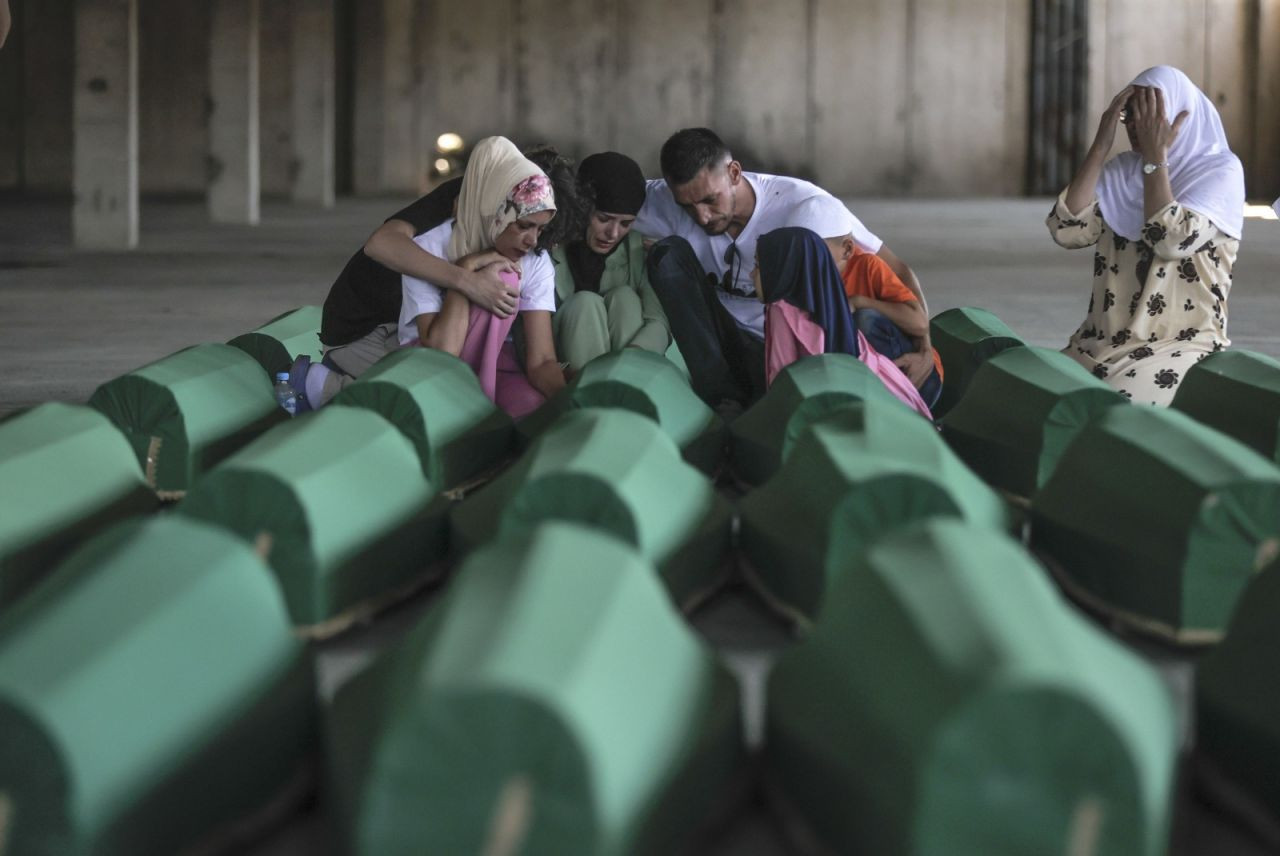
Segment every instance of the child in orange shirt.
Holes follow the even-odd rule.
[[[876,351],[893,360],[918,349],[913,340],[926,336],[930,322],[919,300],[882,258],[859,247],[853,240],[848,209],[835,197],[814,197],[801,203],[797,210],[800,224],[821,236],[840,270],[849,307],[855,324]],[[919,388],[921,396],[932,408],[941,393],[943,372],[938,352],[933,350],[934,370]]]

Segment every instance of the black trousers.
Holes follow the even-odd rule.
[[[703,270],[688,240],[672,236],[656,242],[649,250],[647,264],[650,283],[666,314],[672,335],[689,368],[692,388],[709,406],[716,407],[724,400],[734,400],[747,408],[765,392],[763,342],[740,327],[718,299],[715,276]]]

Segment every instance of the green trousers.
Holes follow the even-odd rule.
[[[637,292],[629,288],[615,288],[602,295],[592,292],[577,292],[570,296],[553,315],[553,329],[557,354],[561,360],[569,362],[573,370],[579,370],[595,357],[627,347],[644,324],[640,298]]]

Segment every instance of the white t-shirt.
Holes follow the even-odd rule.
[[[733,272],[732,294],[721,288],[716,289],[717,296],[740,326],[757,337],[763,339],[764,307],[756,298],[751,273],[755,266],[756,243],[760,236],[780,227],[798,225],[790,220],[792,211],[800,202],[814,195],[829,195],[826,191],[807,181],[789,177],[743,172],[742,176],[756,192],[756,206],[751,217],[736,240],[726,233],[714,236],[706,234],[693,218],[678,205],[664,180],[647,181],[645,202],[638,215],[633,228],[648,238],[659,239],[674,235],[684,238],[689,242],[703,268],[722,282],[732,262]],[[877,253],[883,242],[853,215],[853,240],[866,252]],[[736,243],[736,256],[728,249]]]
[[[521,260],[520,300],[518,311],[541,310],[555,312],[554,266],[548,253],[535,251],[525,255]],[[399,323],[399,344],[404,345],[417,343],[419,335],[415,320],[418,315],[440,312],[443,301],[442,289],[424,280],[402,275],[402,302]],[[454,221],[450,220],[412,239],[424,250],[441,258],[446,258]]]

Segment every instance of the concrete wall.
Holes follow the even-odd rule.
[[[523,143],[552,142],[576,157],[605,147],[626,151],[656,175],[658,148],[671,130],[704,123],[719,130],[749,167],[813,177],[837,193],[894,195],[1015,194],[1022,190],[1027,141],[1029,0],[518,0],[334,0],[349,19],[351,103],[340,119],[355,150],[348,165],[355,193],[410,195],[427,185],[435,136],[450,129],[470,140],[501,132]],[[1145,66],[1165,61],[1183,67],[1218,103],[1234,148],[1246,162],[1254,194],[1280,192],[1280,0],[1090,0],[1090,135],[1108,98]],[[208,4],[202,0],[140,0],[140,179],[143,192],[205,192],[208,143]],[[0,188],[68,190],[70,169],[71,0],[11,0],[18,20],[14,35],[0,55]],[[290,0],[262,0],[261,106],[262,188],[269,195],[287,193],[292,160],[289,100]]]

